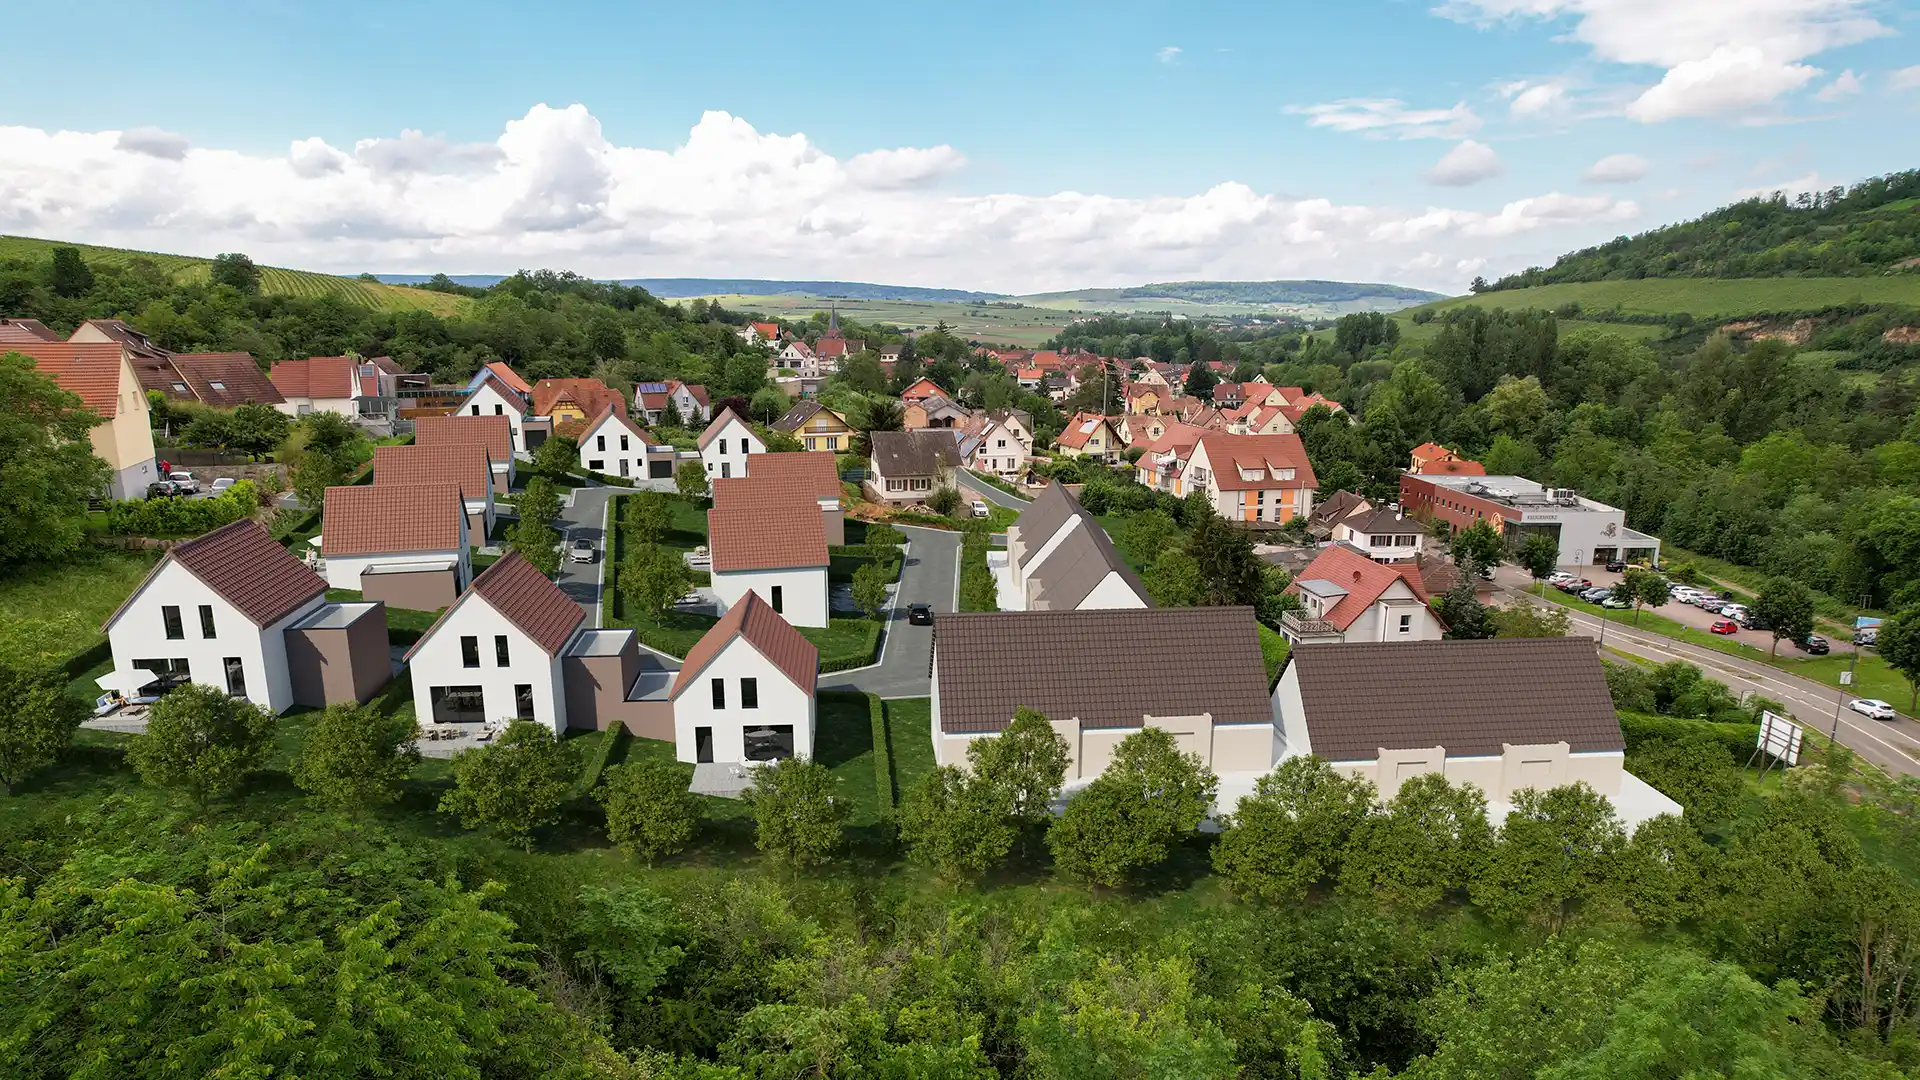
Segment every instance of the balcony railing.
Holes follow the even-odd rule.
[[[1291,636],[1302,638],[1328,636],[1338,637],[1342,632],[1331,622],[1300,611],[1289,611],[1282,614],[1282,629]]]

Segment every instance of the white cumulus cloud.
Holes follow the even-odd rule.
[[[1499,86],[1500,94],[1509,100],[1509,113],[1516,118],[1534,117],[1556,111],[1567,102],[1567,92],[1564,86],[1555,82],[1532,82],[1523,80]]]
[[[1447,109],[1411,109],[1400,99],[1349,98],[1327,103],[1286,107],[1288,113],[1306,116],[1310,127],[1322,127],[1345,133],[1356,133],[1375,138],[1417,139],[1425,138],[1461,139],[1481,127],[1480,118],[1462,101]]]
[[[1834,81],[1819,91],[1816,96],[1819,100],[1830,102],[1861,93],[1864,88],[1864,81],[1849,68],[1840,74]]]
[[[1429,182],[1444,186],[1469,186],[1499,175],[1505,167],[1496,152],[1485,144],[1469,139],[1454,145],[1425,175]]]
[[[1652,168],[1650,162],[1643,157],[1628,152],[1606,156],[1597,161],[1582,174],[1582,180],[1591,183],[1630,183],[1644,178]]]
[[[1168,45],[1156,50],[1156,58],[1158,62],[1169,65],[1177,63],[1182,51],[1181,47]]]
[[[121,132],[116,143],[117,148],[162,159],[177,161],[182,159],[190,147],[188,140],[181,135],[150,126],[142,126]]]
[[[899,188],[925,185],[965,165],[966,159],[962,153],[947,144],[929,148],[906,148],[870,151],[850,158],[847,163],[847,174],[855,183],[872,188]]]
[[[1889,74],[1888,79],[1889,88],[1895,90],[1904,90],[1920,88],[1920,64],[1895,70]]]

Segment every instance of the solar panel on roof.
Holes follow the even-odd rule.
[[[637,384],[637,392],[657,394],[667,392],[667,384],[663,382],[645,382]]]
[[[1083,433],[1091,433],[1099,422],[1095,420],[1089,420],[1082,423],[1080,430]]]

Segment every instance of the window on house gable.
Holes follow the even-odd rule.
[[[185,636],[181,616],[181,612],[178,606],[166,605],[161,610],[166,640],[183,640]]]
[[[757,709],[758,705],[757,684],[757,678],[741,678],[741,708],[746,709]]]
[[[496,666],[505,667],[510,665],[510,654],[508,638],[504,635],[496,635],[494,640],[496,659]]]
[[[201,632],[203,639],[212,639],[216,637],[213,608],[209,605],[199,605],[199,615]]]
[[[466,668],[480,668],[478,637],[471,635],[461,636],[460,642],[462,659],[462,666]]]
[[[725,683],[723,678],[712,678],[710,681],[712,709],[723,711],[726,707]]]

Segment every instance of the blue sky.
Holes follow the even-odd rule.
[[[1849,0],[1456,0],[1444,5],[1363,1],[1341,4],[709,4],[287,3],[36,5],[10,15],[13,40],[74,45],[14,50],[0,105],[0,230],[182,250],[239,247],[276,262],[341,270],[503,271],[534,262],[596,273],[837,277],[1014,290],[1119,284],[1184,277],[1360,276],[1447,289],[1612,235],[1691,215],[1753,189],[1834,184],[1909,166],[1920,107],[1920,13],[1911,5]]]

